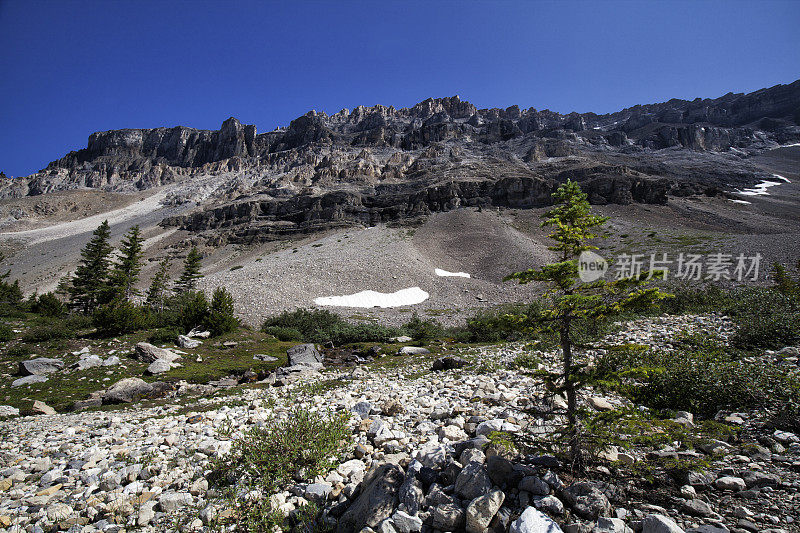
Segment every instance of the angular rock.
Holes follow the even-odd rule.
[[[424,355],[430,353],[426,348],[409,346],[406,346],[401,348],[398,352],[399,355]]]
[[[57,414],[56,413],[55,409],[54,409],[43,402],[37,400],[33,402],[32,411],[34,414],[51,415]]]
[[[24,376],[28,376],[32,375],[39,376],[43,376],[60,370],[64,368],[64,363],[62,360],[53,358],[38,358],[19,362],[19,375]]]
[[[432,368],[433,371],[441,371],[446,370],[457,369],[462,368],[471,364],[471,362],[460,358],[454,357],[444,357],[434,361]]]
[[[416,533],[421,531],[423,523],[421,519],[413,514],[409,514],[398,510],[391,516],[395,530],[399,533]]]
[[[679,527],[672,519],[660,514],[648,514],[642,521],[642,533],[684,533],[684,530]]]
[[[153,385],[149,384],[138,378],[125,378],[114,384],[107,390],[103,393],[102,397],[103,403],[130,403],[136,401],[142,397],[147,396],[153,392]]]
[[[466,512],[466,531],[469,533],[481,533],[487,530],[490,523],[502,505],[505,499],[505,494],[499,490],[494,491],[474,499],[467,505]]]
[[[572,484],[563,491],[563,495],[567,504],[572,508],[576,515],[588,520],[597,520],[599,516],[609,516],[611,509],[611,505],[608,499],[602,491],[594,483],[584,481]]]
[[[12,406],[4,405],[0,405],[0,418],[6,417],[19,416],[20,413],[18,409]]]
[[[511,525],[509,529],[509,533],[563,533],[559,525],[545,514],[533,507],[528,507]]]
[[[717,489],[723,490],[740,491],[745,489],[746,485],[745,481],[741,478],[732,476],[724,476],[717,479],[714,484]]]
[[[488,493],[492,487],[492,483],[483,464],[473,462],[465,466],[458,475],[455,481],[455,493],[464,499],[471,500]]]
[[[323,363],[323,358],[313,343],[295,345],[287,350],[288,366],[292,366],[300,364],[310,364]]]
[[[436,506],[432,511],[433,525],[436,529],[443,531],[450,532],[457,531],[464,527],[465,513],[461,507],[455,504],[449,503]]]
[[[178,335],[177,340],[178,345],[182,348],[187,349],[193,349],[198,347],[202,345],[202,341],[196,340],[184,335]]]
[[[18,387],[20,386],[47,382],[48,380],[47,376],[34,375],[30,375],[14,380],[11,385],[13,387]]]
[[[172,369],[172,366],[169,361],[161,359],[157,359],[150,364],[147,369],[147,373],[151,375],[160,374],[168,371]]]
[[[168,362],[172,362],[180,358],[180,355],[175,353],[170,350],[160,348],[145,342],[139,342],[135,347],[135,357],[140,361],[148,364],[160,359]]]
[[[403,471],[395,464],[384,464],[372,468],[365,478],[361,494],[342,516],[339,520],[337,528],[337,533],[355,533],[360,531],[365,527],[375,528],[381,522],[392,515],[395,507],[398,502],[398,493],[404,479]]]

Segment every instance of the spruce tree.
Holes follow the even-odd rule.
[[[599,236],[594,231],[609,219],[591,214],[591,205],[577,183],[567,180],[552,196],[556,205],[544,215],[543,227],[554,226],[554,231],[548,236],[557,243],[549,248],[558,253],[560,261],[509,275],[505,280],[516,279],[521,285],[534,281],[549,282],[554,288],[548,293],[550,305],[537,317],[518,315],[512,317],[521,324],[535,323],[537,327],[554,332],[558,336],[562,359],[561,374],[552,377],[558,382],[556,390],[565,394],[567,401],[566,411],[568,452],[573,468],[582,469],[582,435],[578,420],[577,393],[585,376],[582,369],[587,365],[576,363],[574,353],[576,327],[582,322],[602,320],[629,310],[645,307],[667,296],[656,288],[641,287],[648,279],[660,277],[660,273],[643,272],[638,276],[611,281],[601,279],[585,283],[579,281],[578,258],[582,252],[598,249],[588,243]]]
[[[217,287],[213,294],[206,325],[214,337],[220,335],[233,331],[237,328],[239,323],[234,314],[234,301],[232,295],[223,287]]]
[[[159,268],[152,279],[151,284],[147,292],[145,305],[154,311],[161,312],[164,310],[165,302],[168,296],[168,274],[170,263],[170,257],[165,257],[159,265]]]
[[[107,219],[93,232],[93,236],[81,253],[81,260],[77,267],[69,289],[71,304],[85,313],[92,311],[97,304],[102,302],[103,298],[108,293],[108,279],[110,267],[110,255],[113,249],[109,243],[110,229]]]
[[[112,298],[120,298],[128,300],[137,293],[135,288],[142,266],[143,244],[144,240],[141,236],[140,228],[137,224],[129,230],[124,237],[120,245],[120,257],[117,263],[114,264],[110,277],[109,285],[112,292]]]
[[[174,289],[177,294],[182,294],[196,290],[196,281],[204,276],[200,272],[202,256],[194,246],[185,259],[183,267],[183,271],[176,283]]]

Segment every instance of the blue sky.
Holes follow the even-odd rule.
[[[640,103],[664,101],[671,98],[717,97],[729,91],[744,92],[800,79],[800,1],[552,2],[403,1],[399,2],[280,2],[0,0],[0,169],[13,176],[32,173],[71,150],[83,148],[90,132],[110,129],[183,125],[214,130],[231,115],[266,132],[312,109],[333,113],[344,107],[380,104],[404,107],[425,99],[456,94],[482,108],[514,105],[565,112],[609,112]]]

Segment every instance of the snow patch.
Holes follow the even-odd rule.
[[[315,305],[326,306],[355,307],[366,308],[376,307],[385,308],[396,307],[419,304],[429,298],[429,294],[418,287],[412,287],[397,291],[393,293],[382,293],[370,290],[363,291],[355,294],[338,296],[320,297],[314,300]]]
[[[442,269],[436,268],[435,271],[435,275],[442,277],[458,277],[469,278],[472,276],[468,273],[462,272],[450,272]]]
[[[775,148],[772,149],[775,149],[790,147],[796,147],[800,146],[800,143],[791,143],[793,144],[782,145]]]
[[[751,202],[743,200],[735,199],[729,199],[730,202],[741,204],[751,205]]]
[[[780,175],[773,174],[771,178],[763,180],[754,187],[741,190],[737,189],[733,192],[747,196],[765,196],[769,195],[768,189],[781,184],[780,182],[790,183],[790,180]]]

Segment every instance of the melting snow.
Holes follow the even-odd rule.
[[[470,274],[463,272],[450,272],[442,269],[436,268],[435,271],[435,275],[442,277],[456,277],[471,278]]]
[[[313,301],[316,305],[327,306],[356,307],[366,308],[377,307],[385,308],[419,304],[429,298],[429,294],[418,287],[413,287],[400,290],[393,293],[382,293],[370,290],[363,291],[355,294],[338,296],[322,297],[317,298]]]
[[[764,180],[752,188],[740,190],[737,189],[735,192],[742,195],[749,196],[764,196],[769,195],[768,188],[779,185],[781,181],[788,183],[791,181],[781,175],[773,174],[772,179]]]

